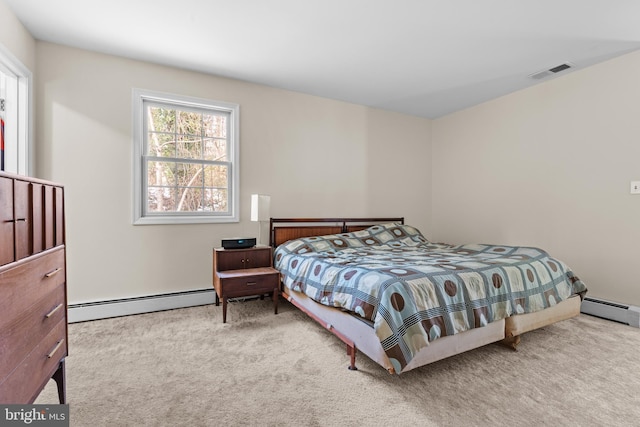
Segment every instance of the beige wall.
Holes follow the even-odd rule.
[[[38,132],[40,136],[37,148],[38,176],[66,184],[69,303],[78,303],[205,288],[211,287],[211,250],[224,237],[257,235],[258,225],[249,221],[250,193],[271,194],[271,213],[273,217],[370,216],[402,216],[428,234],[430,222],[430,120],[423,119],[227,79],[69,48],[39,41],[37,45]],[[132,226],[132,91],[134,87],[238,103],[240,107],[241,165],[241,222],[236,224]]]
[[[432,130],[433,168],[432,230],[434,239],[452,242],[481,242],[539,246],[568,263],[589,287],[591,296],[640,306],[639,280],[637,273],[640,238],[640,196],[629,195],[630,180],[640,180],[640,52],[636,52],[550,81],[434,121]]]
[[[250,193],[272,194],[272,216],[405,216],[408,222],[422,229],[429,239],[456,243],[483,242],[541,246],[568,263],[589,286],[591,296],[640,306],[633,268],[640,235],[640,196],[629,195],[629,180],[640,180],[640,148],[639,91],[640,53],[630,54],[433,121],[232,80],[38,42],[36,81],[38,95],[38,176],[63,182],[67,189],[69,300],[74,303],[204,288],[210,287],[210,251],[224,236],[256,236],[258,225],[248,221]],[[241,223],[222,225],[131,226],[131,89],[135,87],[239,103],[241,107]]]
[[[4,2],[0,0],[0,44],[19,60],[21,61],[23,65],[33,72],[36,64],[36,43],[34,39]]]

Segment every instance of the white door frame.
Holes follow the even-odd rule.
[[[5,159],[5,165],[8,171],[27,176],[33,173],[33,154],[32,146],[33,124],[31,119],[33,110],[32,77],[32,72],[19,61],[10,51],[0,44],[0,69],[16,76],[17,80],[18,97],[17,102],[17,139],[18,143],[14,158],[10,159]]]

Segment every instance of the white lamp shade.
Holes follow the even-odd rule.
[[[251,197],[251,221],[270,221],[270,196],[266,195],[253,194]]]

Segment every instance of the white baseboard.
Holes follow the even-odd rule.
[[[640,329],[640,307],[633,306],[616,303],[604,300],[587,297],[582,301],[581,312],[587,314],[611,320],[629,325]]]
[[[192,291],[115,300],[76,304],[70,304],[68,307],[68,322],[71,323],[137,314],[181,308],[204,305],[215,303],[215,292],[212,288]]]

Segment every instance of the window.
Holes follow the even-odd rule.
[[[212,223],[213,222],[238,222],[238,207],[239,105],[134,89],[134,188],[134,224]]]

